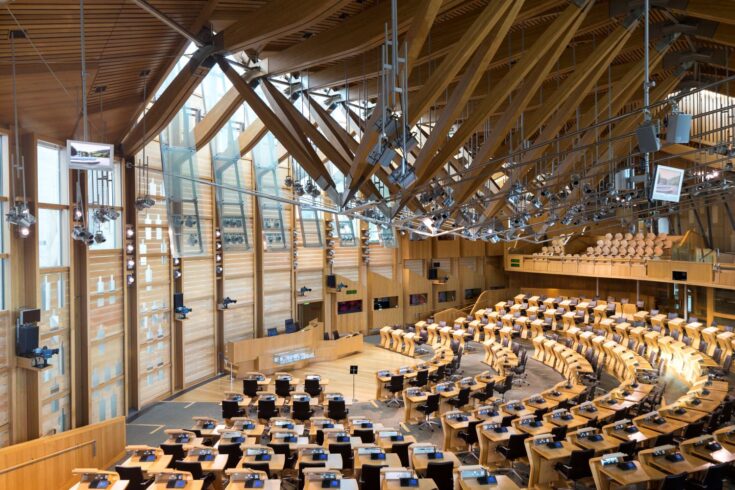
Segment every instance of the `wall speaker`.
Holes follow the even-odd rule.
[[[639,149],[642,153],[652,153],[660,150],[660,141],[657,135],[657,128],[655,124],[651,123],[647,123],[636,129],[636,133]]]
[[[39,329],[37,325],[21,325],[17,330],[16,355],[24,357],[30,357],[33,355],[33,351],[39,347]]]
[[[326,282],[327,288],[334,289],[336,289],[337,285],[336,275],[332,274],[326,276]]]
[[[428,279],[430,280],[434,280],[438,279],[438,270],[435,268],[429,268],[428,271]]]
[[[672,271],[672,280],[677,281],[686,281],[687,279],[687,272],[685,271]]]
[[[666,137],[666,142],[673,144],[686,144],[690,142],[690,136],[692,121],[692,115],[679,113],[670,115],[668,121],[668,125]]]

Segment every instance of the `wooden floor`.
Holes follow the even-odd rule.
[[[340,392],[348,399],[352,398],[353,378],[349,373],[349,365],[358,365],[359,373],[355,378],[355,396],[358,402],[366,402],[375,398],[376,383],[375,373],[383,369],[393,369],[401,366],[416,364],[417,360],[387,350],[365,342],[363,351],[338,360],[312,364],[305,369],[290,371],[294,376],[303,380],[305,374],[317,374],[330,380],[328,387],[329,392]],[[222,400],[223,392],[230,389],[230,376],[220,378],[181,395],[175,401],[199,401],[218,402]],[[234,391],[242,391],[242,381],[235,379],[233,383]]]

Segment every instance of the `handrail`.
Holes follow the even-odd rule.
[[[24,467],[44,461],[51,458],[89,445],[93,445],[93,456],[96,449],[96,440],[91,440],[66,448],[45,455],[39,458],[23,462],[7,468],[0,469],[0,475],[8,473]]]

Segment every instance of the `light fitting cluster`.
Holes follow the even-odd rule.
[[[24,238],[30,235],[31,228],[36,221],[36,218],[31,213],[26,203],[17,203],[13,206],[12,206],[6,216],[8,223],[17,227],[18,235]]]

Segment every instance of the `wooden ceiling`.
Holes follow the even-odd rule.
[[[639,22],[624,23],[629,14],[617,1],[594,0],[402,0],[398,1],[400,37],[409,41],[410,123],[420,122],[427,133],[426,147],[414,150],[420,184],[446,171],[445,165],[473,169],[471,160],[458,161],[453,155],[471,140],[482,161],[508,150],[508,139],[521,115],[532,124],[531,138],[554,137],[568,129],[571,115],[589,112],[594,90],[626,95],[617,102],[621,109],[636,104],[640,96],[643,33]],[[201,59],[195,59],[153,106],[146,135],[132,124],[142,107],[144,82],[152,93],[189,42],[163,22],[129,1],[85,0],[91,138],[119,142],[128,157],[165,124],[212,66],[223,63],[222,55],[244,52],[250,60],[261,61],[262,72],[247,74],[247,80],[296,74],[311,94],[328,90],[352,101],[376,100],[384,26],[389,19],[389,0],[190,0],[186,1],[154,0],[147,2],[196,37],[204,26],[212,29],[212,43],[200,49]],[[80,97],[79,2],[15,0],[6,5],[31,39],[17,40],[19,103],[22,127],[59,140],[79,134]],[[700,62],[688,66],[689,75],[724,77],[735,67],[735,8],[726,0],[658,1],[651,13],[653,38],[658,41],[676,23],[686,24],[683,35],[668,44],[653,69],[654,77],[673,90],[684,75],[672,76],[680,55],[698,53]],[[259,107],[260,118],[292,155],[301,154],[314,179],[331,180],[319,158],[326,154],[351,179],[350,190],[342,202],[360,190],[369,197],[374,169],[364,161],[377,138],[364,119],[355,121],[367,129],[356,140],[318,107],[307,120],[288,107],[275,85],[268,85],[268,104]],[[201,123],[206,129],[197,132],[197,147],[204,145],[241,102],[252,95],[230,70],[235,87]],[[10,45],[7,33],[19,27],[7,9],[0,7],[0,59],[0,97],[10,102]],[[463,185],[462,198],[470,198],[478,186]],[[11,125],[11,111],[0,112],[0,124]],[[485,15],[493,29],[488,32],[476,21]],[[573,87],[574,99],[558,90]],[[476,177],[485,179],[490,170],[481,170]],[[387,182],[382,168],[375,174]],[[311,124],[318,126],[320,133],[311,133]],[[107,87],[100,96],[94,89]],[[140,75],[148,70],[147,83]],[[53,70],[53,77],[40,55]],[[549,100],[558,91],[560,99]]]

